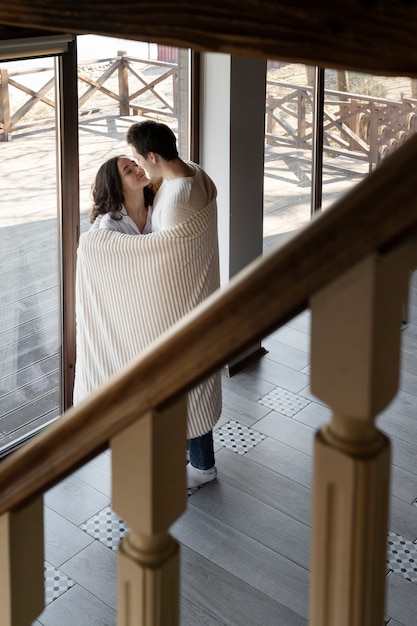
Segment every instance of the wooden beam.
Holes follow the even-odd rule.
[[[212,0],[208,3],[185,0],[179,3],[174,0],[155,0],[128,2],[107,2],[95,0],[16,0],[12,3],[0,0],[0,24],[82,34],[92,33],[204,50],[280,59],[328,67],[343,68],[382,74],[417,76],[417,3],[405,2],[392,3],[374,0],[349,0],[343,4],[321,0],[312,4],[309,0]]]

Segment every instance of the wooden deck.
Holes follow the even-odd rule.
[[[189,496],[186,513],[172,526],[172,533],[181,543],[181,626],[296,626],[308,624],[308,609],[312,452],[314,431],[329,418],[329,410],[309,392],[309,354],[310,314],[306,312],[264,340],[268,354],[232,378],[223,377],[223,413],[215,433],[218,480]],[[43,132],[26,137],[23,152],[17,140],[0,146],[2,169],[0,215],[2,298],[0,304],[0,395],[1,399],[0,444],[36,425],[29,421],[37,413],[40,426],[57,415],[58,329],[57,325],[56,240],[53,135]],[[46,539],[45,572],[47,605],[35,626],[116,626],[116,544],[127,529],[111,512],[110,453],[106,452],[45,494]],[[379,425],[391,438],[393,451],[390,516],[387,561],[387,589],[386,622],[391,626],[415,626],[417,610],[417,574],[413,559],[417,562],[417,431],[415,416],[417,399],[417,274],[412,279],[409,322],[402,332],[401,391],[379,419]],[[272,150],[265,155],[265,249],[309,221],[309,161],[298,160],[291,152],[279,154]],[[82,208],[88,212],[90,184],[100,163],[110,155],[125,152],[124,131],[133,119],[104,118],[83,122],[80,137],[82,180]],[[347,163],[333,159],[325,164],[325,203],[362,177],[362,171],[352,171]]]

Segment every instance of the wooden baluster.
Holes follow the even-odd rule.
[[[184,512],[186,504],[185,457],[186,449],[186,401],[182,401],[161,411],[149,412],[121,433],[113,438],[111,443],[112,455],[113,507],[130,529],[121,542],[118,559],[118,626],[177,626],[179,622],[179,545],[168,533],[169,526]]]
[[[1,626],[30,626],[44,609],[44,540],[43,517],[43,498],[40,497],[18,511],[8,512],[0,516],[0,602]]]
[[[332,419],[316,434],[313,503],[310,626],[371,626],[383,624],[385,587],[390,460],[390,441],[375,427],[375,417],[392,400],[398,388],[402,308],[409,275],[406,247],[382,256],[374,255],[364,260],[318,293],[311,299],[312,319],[311,344],[311,391],[329,405],[333,412]]]

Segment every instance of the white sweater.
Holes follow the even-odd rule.
[[[186,222],[207,205],[208,196],[207,181],[210,180],[200,167],[193,163],[188,163],[195,171],[195,176],[178,178],[171,180],[164,180],[157,193],[154,199],[153,205],[152,224],[152,231],[166,230],[174,227],[181,223]]]

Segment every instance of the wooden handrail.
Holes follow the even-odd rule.
[[[17,508],[55,484],[105,448],[112,437],[153,407],[161,407],[179,396],[240,352],[306,308],[311,295],[356,263],[375,251],[385,250],[417,232],[417,202],[414,167],[417,157],[417,135],[409,140],[348,194],[318,217],[281,247],[255,261],[233,278],[227,287],[217,292],[168,331],[143,354],[80,405],[71,409],[35,439],[3,461],[0,466],[0,514]]]

